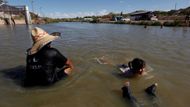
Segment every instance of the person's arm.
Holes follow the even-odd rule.
[[[73,70],[74,66],[73,68],[73,64],[72,61],[64,56],[56,49],[53,50],[56,50],[56,67],[60,68],[62,72],[63,69],[63,72],[67,74],[68,75],[70,75],[72,70]]]
[[[65,66],[66,64],[66,69],[65,67],[64,72],[68,75],[70,75],[74,67],[72,61],[69,59],[67,59]]]

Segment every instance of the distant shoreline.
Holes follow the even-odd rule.
[[[162,26],[173,27],[190,27],[190,21],[180,20],[162,20],[154,21],[150,21],[144,20],[146,21],[140,20],[142,21],[107,21],[95,22],[91,21],[91,22],[89,21],[85,23],[95,23],[93,24],[100,23],[115,24],[122,24],[137,25],[152,26],[159,26],[164,27]],[[58,21],[58,22],[53,20],[48,22],[44,20],[42,22],[44,23],[35,23],[35,21],[32,21],[34,25],[35,24],[45,24],[52,23],[67,22],[84,22],[82,21]],[[16,19],[15,22],[16,25],[26,24],[24,19]],[[5,20],[0,19],[0,25],[6,25],[4,21]]]
[[[97,24],[101,23],[110,24],[124,24],[133,25],[137,25],[152,26],[159,26],[164,27],[162,26],[173,27],[190,27],[190,21],[181,21],[167,20],[151,21],[144,20],[146,21],[140,20],[142,21],[127,21],[129,22],[121,21],[107,21],[95,22],[91,21],[93,22],[88,21],[90,22],[84,22],[84,23],[88,23]],[[83,23],[83,22],[84,21],[65,21],[68,22],[79,22]]]

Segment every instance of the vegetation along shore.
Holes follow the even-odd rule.
[[[31,19],[32,24],[45,24],[49,23],[68,22],[80,22],[97,23],[101,23],[120,24],[129,24],[136,25],[155,26],[184,26],[189,27],[190,25],[190,7],[187,7],[187,8],[175,10],[165,11],[148,11],[140,10],[130,13],[126,13],[124,14],[123,12],[119,13],[112,13],[112,12],[106,15],[100,16],[90,16],[71,18],[56,18],[42,17],[37,14],[30,12]],[[9,7],[10,10],[17,10],[17,7],[12,6],[5,4],[7,5],[4,5],[0,6],[0,25],[5,24],[26,24],[25,19],[24,21],[25,15],[19,12],[11,12],[11,14],[10,15],[10,11],[4,11],[6,10],[5,8]],[[12,18],[7,18],[10,17]]]

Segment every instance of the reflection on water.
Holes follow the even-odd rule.
[[[163,30],[158,27],[147,27],[145,30],[144,26],[123,25],[103,24],[73,23],[57,23],[59,24],[39,25],[49,32],[61,32],[62,34],[60,39],[53,42],[53,45],[61,51],[66,56],[72,59],[75,66],[74,73],[66,79],[57,83],[50,87],[36,87],[29,89],[25,89],[19,85],[25,65],[25,50],[31,46],[32,44],[28,28],[23,25],[17,25],[14,29],[6,26],[0,26],[0,75],[0,93],[1,97],[0,106],[5,107],[19,107],[23,106],[40,107],[51,107],[53,106],[60,107],[64,106],[69,107],[115,107],[125,107],[131,105],[121,97],[121,88],[125,80],[126,81],[130,81],[133,94],[138,100],[143,107],[189,107],[188,99],[190,96],[189,86],[190,87],[189,79],[190,75],[189,69],[190,59],[190,35],[190,29],[178,27],[174,28],[170,27],[163,27]],[[116,65],[126,63],[135,57],[140,57],[146,61],[148,74],[143,77],[132,79],[122,78],[117,75],[119,71]],[[150,84],[155,83],[156,81],[158,84],[157,94],[159,98],[153,99],[146,95],[144,89]],[[100,64],[93,58],[100,58],[104,56],[108,64]]]
[[[5,78],[10,79],[11,79],[18,85],[22,86],[22,83],[24,78],[25,66],[18,66],[13,68],[1,70],[1,73],[3,73]]]

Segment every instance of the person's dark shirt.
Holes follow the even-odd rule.
[[[60,78],[58,77],[60,77],[64,75],[64,73],[62,70],[59,74],[57,70],[58,69],[60,69],[64,67],[67,61],[67,58],[60,53],[57,49],[48,47],[49,46],[44,46],[41,50],[34,54],[28,54],[27,56],[26,63],[27,61],[26,70],[26,80],[28,83],[29,84],[50,84],[54,82]],[[61,72],[61,76],[60,75]]]

